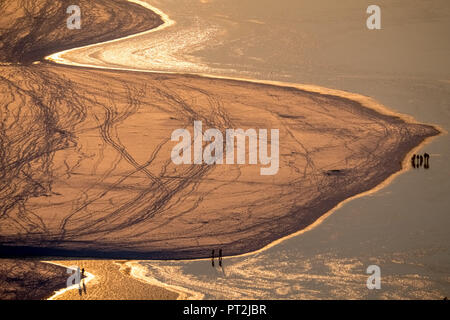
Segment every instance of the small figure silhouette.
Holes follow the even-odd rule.
[[[85,270],[83,267],[81,273],[81,277],[83,280],[84,276]]]
[[[86,286],[84,280],[83,281],[83,290],[84,294],[87,294],[87,291]]]
[[[419,167],[422,167],[423,163],[423,157],[421,154],[419,157],[420,160]]]
[[[215,266],[214,261],[215,254],[215,250],[212,250],[212,256],[211,254],[212,261],[211,259],[212,263],[212,267],[214,267]]]
[[[425,169],[429,169],[429,161],[430,155],[427,153],[425,153],[424,156],[424,167]]]
[[[415,159],[416,161],[416,155],[414,154],[411,159],[411,161],[413,168],[416,168]]]

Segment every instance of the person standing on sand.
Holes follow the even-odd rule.
[[[411,159],[411,161],[413,168],[416,168],[415,162],[416,158],[416,155],[414,154]]]
[[[212,267],[214,267],[215,266],[214,261],[215,254],[215,250],[213,248],[212,252],[212,256],[211,256],[212,258],[211,262],[212,260]]]
[[[425,153],[424,156],[424,168],[427,169],[429,168],[429,161],[430,155],[427,153]]]
[[[79,287],[79,291],[80,297],[83,293],[86,294],[87,294],[87,291],[84,278],[85,278],[85,270],[83,267],[81,271],[81,275],[80,279],[81,279]],[[82,283],[82,287],[81,285]]]

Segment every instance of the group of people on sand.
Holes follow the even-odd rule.
[[[430,156],[428,153],[424,153],[423,155],[414,154],[411,159],[411,161],[413,168],[421,168],[422,166],[422,164],[425,169],[429,169],[429,160]]]

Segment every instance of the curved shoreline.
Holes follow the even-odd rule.
[[[393,111],[370,97],[351,92],[323,87],[312,84],[305,84],[268,80],[235,77],[203,73],[191,72],[177,72],[153,70],[133,68],[108,67],[74,62],[63,58],[64,54],[81,49],[99,46],[124,40],[163,30],[176,24],[170,17],[159,9],[145,2],[138,0],[126,0],[126,1],[140,5],[149,10],[159,15],[164,23],[154,28],[145,31],[115,39],[100,42],[61,51],[44,57],[44,60],[57,64],[68,66],[108,70],[139,72],[156,74],[194,75],[206,78],[215,79],[232,80],[260,84],[272,85],[281,87],[292,88],[323,95],[330,95],[351,100],[358,102],[364,107],[374,110],[382,114],[400,118],[411,123],[426,125],[433,127],[442,134],[448,133],[444,129],[434,124],[432,125],[418,122],[412,115],[408,115]]]
[[[139,264],[139,261],[130,260],[125,263],[131,268],[130,276],[138,280],[142,281],[146,283],[160,287],[178,294],[177,300],[201,300],[205,297],[203,295],[197,292],[190,290],[187,288],[171,285],[161,282],[154,278],[147,275],[147,270]]]
[[[59,296],[70,290],[77,290],[79,286],[79,284],[75,284],[69,287],[63,288],[55,292],[54,293],[53,295],[46,299],[47,300],[54,300]],[[84,281],[86,284],[93,280],[95,277],[96,276],[86,271],[87,276],[85,280]],[[43,260],[40,262],[51,264],[65,268],[69,268],[68,267],[62,264],[54,262],[55,261],[47,261]]]
[[[322,211],[318,214],[313,216],[318,217],[311,223],[304,227],[296,228],[294,232],[284,232],[285,235],[280,236],[276,234],[272,236],[270,241],[263,245],[253,244],[253,248],[245,249],[241,248],[232,252],[228,251],[226,256],[233,256],[245,254],[249,254],[271,247],[287,238],[300,234],[313,228],[327,217],[344,203],[354,198],[375,192],[389,183],[398,175],[404,171],[408,170],[407,161],[407,156],[419,148],[433,136],[431,136],[423,141],[412,149],[407,152],[405,156],[400,159],[403,163],[401,169],[390,174],[384,179],[378,183],[372,188],[368,189],[346,198],[329,207],[330,209]],[[209,255],[201,254],[202,247],[200,246],[193,252],[181,252],[177,257],[165,250],[160,252],[150,251],[150,254],[136,251],[123,252],[100,254],[93,251],[78,251],[64,250],[67,252],[57,252],[57,249],[49,255],[56,256],[69,256],[100,257],[112,259],[135,259],[168,260],[183,260],[200,259]],[[364,107],[363,101],[373,101],[372,99],[361,95],[343,92],[348,97],[356,97],[351,101],[359,103]],[[33,255],[48,256],[48,252],[39,251]],[[378,104],[380,110],[386,107]],[[19,252],[24,248],[15,247]],[[361,102],[355,99],[360,96]],[[27,254],[26,249],[22,253]],[[234,253],[239,251],[245,253]],[[373,111],[373,108],[366,108]],[[329,92],[334,92],[330,88]],[[376,101],[373,106],[377,106]],[[290,84],[289,87],[295,87]],[[73,251],[73,255],[69,254]],[[388,110],[386,113],[390,113]]]
[[[91,47],[100,46],[104,44],[113,43],[162,30],[176,24],[170,17],[159,9],[145,2],[138,0],[125,0],[132,3],[138,4],[160,16],[164,23],[155,28],[145,31],[115,39],[73,48],[62,51],[47,56],[43,59],[54,63],[69,66],[108,70],[124,71],[165,74],[184,75],[194,75],[206,78],[215,79],[232,80],[260,84],[272,85],[281,87],[292,88],[323,95],[330,95],[355,101],[361,104],[361,106],[371,109],[385,115],[396,117],[411,123],[431,126],[441,133],[437,135],[447,134],[446,130],[435,124],[431,125],[418,122],[412,115],[408,115],[393,111],[370,97],[351,92],[323,87],[312,84],[305,84],[268,80],[234,77],[222,75],[215,75],[203,73],[179,72],[164,71],[130,68],[108,67],[73,62],[60,57],[65,53]]]
[[[45,57],[44,56],[44,60],[48,60],[59,64],[76,66],[81,67],[87,67],[87,65],[78,64],[74,63],[70,63],[66,60],[60,57],[62,55],[68,52],[82,48],[87,48],[92,47],[99,46],[104,44],[117,42],[142,35],[162,30],[175,24],[176,22],[170,19],[167,15],[157,8],[152,6],[145,2],[137,0],[125,0],[128,2],[137,4],[149,10],[158,15],[162,19],[163,23],[155,28],[118,38],[114,39],[91,44],[79,47],[69,49],[54,53]],[[111,68],[105,68],[97,67],[103,69],[111,70]],[[33,62],[38,63],[39,61]]]
[[[242,81],[259,84],[266,84],[292,88],[318,93],[324,95],[330,95],[358,102],[364,107],[371,109],[383,114],[398,117],[406,121],[419,124],[412,116],[396,113],[372,99],[368,97],[354,93],[330,89],[312,85],[308,85],[262,80],[258,80],[194,73],[196,75],[207,78],[233,80]],[[296,236],[312,229],[320,224],[336,210],[349,201],[376,192],[386,186],[402,173],[409,170],[407,164],[409,160],[408,157],[417,150],[421,148],[435,136],[430,136],[410,151],[403,161],[401,170],[390,175],[383,181],[375,187],[365,192],[359,193],[340,202],[330,210],[322,214],[315,222],[296,232],[277,239],[260,249],[237,255],[226,257],[234,257],[250,255],[257,253],[270,248],[280,243],[289,238]],[[83,67],[108,70],[116,70],[138,72],[158,73],[165,74],[182,74],[184,73],[174,72],[143,70],[120,68],[111,68],[88,65],[81,65],[64,63],[61,57],[64,53],[70,51],[85,47],[95,46],[107,43],[120,41],[129,38],[156,31],[161,30],[175,23],[166,16],[172,24],[164,24],[153,29],[124,37],[77,48],[69,49],[46,57],[45,59],[58,64],[67,65],[71,65],[75,67]],[[132,269],[131,276],[141,279],[145,279],[145,276],[138,266],[133,264],[137,262],[130,261],[129,265]],[[440,135],[446,133],[443,129],[436,126],[432,126],[438,130]],[[131,2],[143,5],[141,1],[137,1],[129,0]],[[68,288],[53,296],[54,297],[65,292]],[[162,285],[155,278],[154,284]],[[176,259],[179,260],[193,260],[191,259]],[[57,264],[52,262],[44,261],[50,263]]]
[[[46,300],[125,300],[129,299],[134,300],[148,299],[153,300],[162,300],[187,299],[195,294],[186,295],[184,289],[168,288],[161,284],[149,281],[138,275],[140,274],[135,275],[136,271],[134,267],[131,267],[127,261],[119,260],[83,260],[71,259],[69,260],[41,261],[44,263],[54,265],[65,269],[72,265],[88,269],[95,274],[84,271],[88,276],[79,284],[77,284],[51,292]],[[83,287],[80,293],[81,283]],[[198,299],[202,296],[196,296]]]
[[[167,15],[157,8],[145,2],[138,0],[127,0],[127,1],[138,4],[154,12],[160,16],[164,23],[156,28],[146,31],[116,39],[97,43],[62,51],[45,57],[49,62],[61,65],[86,68],[99,69],[111,71],[119,71],[158,74],[192,75],[210,79],[217,79],[239,81],[257,84],[262,84],[287,88],[293,88],[311,93],[315,93],[326,96],[332,96],[343,99],[342,98],[359,103],[362,108],[366,108],[386,116],[396,117],[406,122],[416,124],[429,126],[439,132],[437,135],[427,137],[415,147],[409,151],[403,159],[401,169],[391,174],[385,179],[374,187],[343,200],[324,213],[310,225],[293,233],[277,239],[259,249],[236,255],[227,255],[227,257],[239,257],[263,251],[276,245],[287,239],[301,234],[312,229],[320,224],[335,211],[351,200],[371,194],[376,192],[388,185],[398,176],[411,169],[408,165],[410,155],[420,149],[434,138],[447,133],[444,129],[436,125],[431,125],[418,122],[413,116],[395,112],[370,97],[355,93],[322,87],[310,84],[302,84],[268,80],[263,80],[242,78],[201,73],[187,73],[129,68],[108,67],[76,63],[60,57],[68,52],[109,43],[116,42],[165,29],[177,23]],[[209,258],[191,258],[189,259],[174,259],[177,260],[200,260]],[[159,259],[150,259],[153,260],[161,260]],[[172,259],[163,259],[166,260],[174,260]]]
[[[331,95],[359,102],[362,106],[386,115],[397,117],[408,122],[413,123],[421,124],[412,117],[414,116],[397,113],[369,97],[354,93],[311,85],[264,80],[249,79],[198,73],[187,73],[159,71],[119,68],[114,67],[110,68],[92,65],[86,65],[70,62],[60,57],[65,53],[79,48],[75,48],[47,56],[45,59],[55,63],[83,67],[112,70],[169,74],[193,74],[207,78],[243,81],[260,84],[266,84],[294,88],[310,92],[314,92],[324,95]],[[330,210],[326,212],[311,224],[306,227],[295,232],[275,240],[259,249],[236,255],[228,256],[225,258],[242,257],[255,254],[271,248],[284,241],[304,233],[316,227],[326,220],[329,216],[348,202],[354,199],[372,194],[387,186],[399,176],[410,169],[408,165],[410,156],[432,140],[435,136],[431,136],[426,138],[414,148],[409,151],[402,161],[401,169],[391,174],[379,184],[369,190],[354,195],[341,201]],[[130,261],[126,264],[132,268],[131,276],[145,281],[151,284],[165,287],[176,291],[179,295],[178,299],[184,299],[190,294],[199,299],[186,288],[178,288],[160,282],[156,279],[150,277],[145,274],[145,269],[141,268],[138,261]],[[165,23],[156,29],[161,30],[175,23],[166,15],[162,17]],[[154,29],[145,32],[110,41],[108,42],[118,41],[137,36],[150,32],[158,31]],[[431,125],[440,133],[436,136],[446,134],[445,130],[435,125]],[[189,261],[193,259],[177,259],[177,261]],[[198,258],[197,260],[207,260],[210,258]],[[92,46],[101,45],[102,43],[90,45]],[[141,1],[131,1],[138,3]]]

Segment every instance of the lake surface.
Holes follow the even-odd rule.
[[[177,23],[166,29],[127,41],[128,51],[121,42],[102,47],[101,55],[89,54],[80,63],[148,70],[204,73],[237,77],[309,84],[358,93],[372,97],[394,111],[413,116],[417,121],[438,125],[446,131],[450,129],[450,41],[450,4],[447,0],[426,2],[414,0],[390,1],[377,1],[382,13],[382,29],[370,31],[366,27],[368,1],[300,0],[245,0],[212,1],[204,0],[146,1],[164,12]],[[345,204],[312,230],[290,238],[271,248],[244,257],[224,258],[224,268],[212,267],[210,260],[190,261],[159,261],[141,262],[148,270],[148,276],[164,283],[198,292],[206,298],[329,299],[441,298],[450,295],[450,197],[450,152],[448,135],[440,135],[417,151],[431,154],[430,169],[412,169],[396,178],[392,183],[374,194],[356,199]],[[374,264],[381,268],[381,290],[368,290],[366,268]]]

